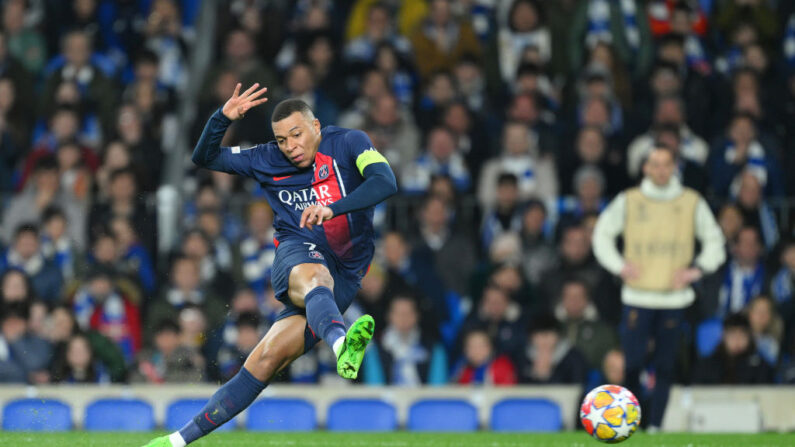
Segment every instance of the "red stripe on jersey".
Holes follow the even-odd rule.
[[[317,152],[315,158],[315,171],[312,186],[318,200],[324,201],[326,205],[340,200],[342,197],[341,189],[337,177],[333,164],[333,157]],[[341,215],[335,217],[330,220],[323,223],[324,232],[329,245],[336,255],[343,259],[345,259],[352,248],[352,244],[347,216]],[[320,178],[321,171],[325,176]]]

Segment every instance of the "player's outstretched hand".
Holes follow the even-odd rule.
[[[301,217],[300,226],[302,228],[306,227],[311,230],[314,224],[322,224],[322,223],[334,217],[333,211],[328,206],[312,205],[304,209]]]
[[[231,98],[225,103],[222,109],[222,113],[229,119],[234,121],[243,118],[246,112],[252,108],[257,106],[269,100],[264,97],[260,99],[256,99],[267,91],[267,88],[256,90],[259,86],[258,82],[254,84],[240,95],[241,84],[238,83]]]

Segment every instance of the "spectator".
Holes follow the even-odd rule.
[[[760,242],[757,230],[752,227],[745,227],[741,229],[731,247],[731,257],[724,267],[717,271],[707,284],[708,297],[717,296],[717,306],[715,310],[715,314],[722,317],[744,310],[752,298],[762,293],[764,289],[765,269],[763,261],[763,248]]]
[[[22,270],[30,278],[37,296],[49,302],[54,302],[60,298],[64,281],[60,268],[52,261],[45,258],[40,249],[40,239],[38,227],[30,224],[22,224],[15,231],[13,243],[0,258],[0,272],[13,268]]]
[[[625,360],[623,352],[617,349],[612,349],[604,356],[601,368],[602,375],[605,383],[614,384],[622,384],[625,380]]]
[[[101,164],[97,170],[94,178],[96,189],[95,199],[100,200],[105,200],[110,189],[110,181],[111,173],[119,169],[121,169],[133,167],[132,157],[129,149],[125,144],[118,140],[114,140],[107,144],[103,153]]]
[[[39,73],[43,68],[47,58],[47,51],[45,41],[41,33],[33,27],[27,25],[24,19],[27,7],[25,0],[10,0],[3,5],[2,16],[3,29],[7,36],[9,52],[20,61],[31,74]]]
[[[652,151],[658,137],[659,126],[663,126],[676,128],[679,132],[678,151],[683,159],[694,163],[699,166],[703,166],[707,161],[710,150],[706,142],[692,131],[685,120],[685,104],[680,98],[673,96],[658,98],[654,111],[653,127],[647,132],[634,139],[630,144],[628,150],[627,168],[629,176],[633,179],[638,178],[641,174],[643,162]]]
[[[423,79],[427,79],[434,71],[452,69],[456,61],[464,55],[470,54],[479,56],[481,51],[479,42],[470,24],[456,19],[453,14],[450,0],[432,0],[429,5],[428,15],[410,34],[411,41],[419,74]]]
[[[548,384],[584,384],[588,366],[585,358],[580,351],[560,335],[559,325],[553,316],[549,315],[539,317],[532,323],[528,342],[518,367],[520,382],[525,383]]]
[[[338,106],[321,91],[317,87],[317,81],[314,76],[309,65],[305,63],[299,62],[291,65],[285,76],[285,83],[287,91],[287,96],[293,99],[300,99],[307,103],[323,126],[336,124],[338,116]]]
[[[420,0],[406,0],[399,2],[384,2],[383,4],[389,8],[390,15],[395,18],[396,23],[395,28],[400,35],[406,36],[410,34],[427,13],[428,7],[427,2]],[[346,40],[350,41],[365,33],[367,28],[370,11],[379,0],[355,0],[348,18],[345,32]]]
[[[477,194],[480,205],[485,208],[493,207],[495,203],[498,176],[505,172],[513,174],[518,182],[519,201],[525,201],[531,198],[538,198],[546,201],[554,199],[558,193],[558,182],[555,175],[556,171],[554,160],[549,156],[542,155],[538,147],[533,144],[533,136],[526,126],[518,122],[510,121],[503,128],[503,150],[500,157],[487,161],[481,172]]]
[[[780,268],[774,275],[769,284],[769,288],[771,295],[776,304],[779,313],[784,320],[786,327],[791,328],[795,331],[795,297],[792,292],[795,292],[795,241],[789,240],[783,245],[780,256]]]
[[[58,60],[55,70],[46,78],[42,95],[42,111],[50,111],[55,109],[56,90],[64,81],[77,83],[81,101],[93,105],[93,112],[98,116],[102,126],[103,135],[111,134],[114,111],[118,95],[114,94],[114,86],[103,71],[91,60],[92,48],[90,38],[85,32],[77,30],[69,32],[62,37],[61,44],[62,56]]]
[[[87,337],[81,334],[75,334],[66,342],[65,355],[65,360],[62,364],[62,370],[53,370],[53,377],[57,377],[59,383],[79,384],[106,383],[110,382],[110,377],[101,363],[95,361],[91,345]]]
[[[500,175],[497,180],[497,198],[495,206],[484,214],[483,221],[481,225],[481,241],[483,250],[488,251],[494,240],[501,235],[511,232],[518,233],[521,228],[521,209],[518,200],[518,190],[516,177],[513,174],[505,173]]]
[[[225,236],[222,232],[224,231],[221,213],[213,209],[204,209],[198,214],[197,224],[197,228],[206,234],[211,244],[211,250],[214,261],[220,269],[227,272],[231,272],[234,267],[234,258],[232,246]]]
[[[118,110],[116,116],[116,132],[120,140],[128,149],[134,166],[144,168],[135,173],[141,175],[137,180],[141,191],[154,192],[160,184],[164,155],[153,129],[145,127],[141,112],[133,104],[124,104]]]
[[[136,364],[132,370],[131,381],[159,384],[164,383],[189,383],[201,381],[203,376],[204,359],[195,348],[188,347],[181,344],[180,327],[173,319],[163,319],[155,327],[153,348],[141,351],[137,356]]]
[[[636,73],[644,73],[650,64],[652,56],[652,51],[647,20],[643,11],[638,11],[635,2],[614,2],[602,0],[580,3],[569,26],[570,69],[575,70],[582,66],[585,52],[603,42],[607,42],[614,48],[619,60],[626,65],[632,64],[632,71]]]
[[[37,163],[33,173],[33,182],[29,185],[19,194],[13,197],[3,215],[3,230],[2,239],[7,242],[11,241],[15,229],[21,224],[27,222],[39,222],[45,209],[51,205],[58,205],[63,211],[69,223],[69,236],[79,250],[85,247],[85,206],[66,191],[61,190],[57,163],[54,157],[42,157]]]
[[[73,243],[69,238],[68,233],[68,222],[64,213],[57,206],[53,205],[44,210],[42,218],[41,248],[41,252],[46,259],[52,262],[60,268],[64,281],[70,281],[74,276],[76,257],[77,253]]]
[[[621,315],[617,309],[618,303],[616,299],[617,292],[591,254],[591,244],[584,226],[573,226],[563,229],[558,250],[560,259],[559,264],[544,273],[541,283],[541,308],[550,313],[554,307],[553,300],[560,296],[565,279],[575,277],[584,281],[592,292],[592,296],[596,297],[595,302],[600,315],[611,323],[617,324],[617,315]]]
[[[387,315],[388,322],[377,344],[380,372],[376,376],[364,378],[366,383],[378,383],[402,386],[439,385],[446,383],[447,367],[446,354],[442,345],[436,342],[433,335],[423,330],[422,317],[419,310],[417,301],[409,295],[397,295],[390,300]],[[382,376],[384,380],[376,380]]]
[[[702,194],[706,193],[709,182],[709,177],[707,171],[704,166],[681,155],[682,147],[682,139],[680,130],[677,127],[669,125],[661,125],[654,129],[654,132],[657,143],[665,146],[671,149],[676,156],[677,162],[677,170],[676,174],[684,186],[691,188]]]
[[[391,88],[392,93],[399,101],[403,106],[410,106],[414,103],[417,85],[417,80],[413,68],[410,63],[410,59],[403,56],[396,47],[388,43],[381,43],[376,49],[374,64],[377,69],[385,76]]]
[[[375,98],[362,125],[362,129],[368,134],[376,148],[386,157],[394,171],[399,175],[416,158],[420,137],[418,129],[410,112],[402,107],[395,96],[387,93]]]
[[[29,304],[24,303],[3,306],[3,311],[0,317],[0,383],[20,383],[43,384],[49,382],[50,376],[47,371],[52,355],[52,348],[48,342],[30,333],[28,326]]]
[[[221,373],[221,378],[225,381],[231,379],[242,367],[247,358],[261,340],[263,333],[261,330],[260,318],[257,312],[246,312],[238,314],[235,324],[235,330],[236,334],[232,343],[228,343],[221,348],[218,354],[217,363]]]
[[[358,79],[359,90],[358,94],[352,101],[348,108],[339,116],[338,125],[342,127],[353,128],[362,128],[370,112],[370,108],[375,104],[377,100],[390,92],[389,82],[385,74],[376,68],[370,68],[362,73]]]
[[[629,183],[622,162],[624,156],[610,146],[604,133],[600,128],[593,126],[585,126],[580,128],[575,137],[572,146],[573,150],[557,155],[559,159],[557,176],[559,180],[562,194],[575,194],[576,190],[572,189],[574,185],[574,174],[582,165],[589,165],[599,168],[606,181],[605,191],[610,195],[618,192]]]
[[[108,373],[113,383],[126,381],[127,371],[124,357],[120,348],[109,338],[93,329],[81,331],[78,325],[71,307],[65,304],[59,304],[51,310],[47,320],[46,338],[54,347],[54,353],[52,367],[54,383],[65,380],[65,376],[61,375],[67,368],[66,362],[67,358],[66,352],[68,343],[73,337],[78,335],[88,340],[93,359],[97,369]]]
[[[764,245],[768,250],[772,250],[777,244],[779,240],[779,234],[778,225],[773,211],[764,196],[762,183],[756,175],[750,171],[746,170],[739,174],[739,187],[736,197],[736,205],[741,214],[742,221],[745,225],[754,227],[761,234]]]
[[[747,309],[747,315],[751,332],[758,352],[764,361],[766,361],[771,368],[775,368],[779,362],[779,357],[780,345],[783,335],[783,323],[776,311],[774,302],[768,297],[764,295],[755,296],[748,304]]]
[[[474,178],[479,174],[481,164],[493,153],[488,147],[487,137],[484,120],[472,114],[465,103],[459,100],[451,103],[442,110],[440,122],[454,134],[457,150],[464,156],[469,170]]]
[[[386,3],[372,2],[366,14],[364,33],[348,41],[344,49],[344,59],[349,63],[372,64],[376,60],[378,49],[381,44],[387,44],[396,50],[401,57],[407,57],[411,55],[411,43],[394,29],[390,10]]]
[[[29,305],[33,303],[35,296],[33,285],[30,279],[23,270],[12,268],[4,271],[0,277],[0,308],[10,303],[21,302]]]
[[[198,262],[194,259],[186,256],[181,256],[174,259],[171,266],[170,286],[164,290],[162,294],[149,308],[149,315],[156,316],[161,319],[171,318],[176,319],[181,310],[188,306],[196,306],[201,310],[207,321],[207,329],[213,329],[219,326],[227,312],[227,306],[207,288],[202,286]],[[147,333],[151,333],[155,323],[150,319],[147,324],[148,328]]]
[[[444,285],[445,290],[454,291],[462,297],[466,292],[466,286],[460,279],[467,276],[473,269],[475,262],[475,248],[468,238],[458,232],[453,232],[449,224],[449,214],[451,210],[438,198],[431,197],[425,200],[420,217],[419,236],[414,244],[411,255],[413,264],[426,275],[433,271]]]
[[[585,283],[576,279],[570,279],[564,283],[558,303],[555,307],[554,314],[562,328],[561,335],[571,345],[577,348],[587,360],[589,369],[599,369],[610,350],[615,348],[619,345],[616,331],[599,319],[599,313],[591,301],[589,291]]]
[[[157,247],[156,216],[149,209],[138,192],[138,186],[134,170],[128,167],[111,172],[107,200],[93,205],[88,218],[90,233],[92,237],[109,225],[115,217],[124,217],[130,220],[136,233],[142,237],[141,242],[149,253],[155,253]]]
[[[187,232],[184,236],[181,247],[182,254],[192,259],[198,263],[200,274],[200,279],[202,287],[215,294],[223,296],[235,288],[234,281],[230,274],[224,270],[212,251],[212,246],[208,236],[201,230],[195,229]]]
[[[433,175],[449,175],[453,181],[457,191],[464,192],[469,190],[471,183],[470,175],[461,153],[456,150],[455,138],[451,131],[443,127],[436,127],[429,132],[426,143],[426,152],[418,157],[410,164],[404,170],[401,176],[401,183],[403,191],[408,194],[422,194],[428,190]]]
[[[735,115],[731,121],[725,135],[713,146],[709,163],[710,167],[711,181],[715,193],[723,197],[736,195],[739,188],[742,173],[747,171],[757,176],[766,196],[780,195],[783,191],[783,187],[778,166],[778,161],[772,152],[772,148],[764,146],[758,137],[756,124],[753,117],[741,113]]]
[[[507,22],[500,27],[498,34],[498,46],[501,76],[504,82],[509,83],[513,80],[520,65],[522,55],[529,47],[538,51],[542,63],[546,63],[549,59],[551,54],[551,35],[544,22],[544,18],[538,2],[534,0],[517,0],[512,2],[507,18]]]
[[[117,245],[118,260],[116,263],[119,272],[137,278],[138,282],[146,295],[152,297],[156,290],[156,276],[152,259],[146,249],[139,241],[138,235],[130,220],[126,217],[118,216],[113,218],[110,223],[110,227]]]
[[[716,351],[709,357],[700,361],[694,371],[694,382],[702,384],[732,384],[736,385],[761,384],[771,383],[773,379],[773,370],[757,352],[748,319],[744,316],[739,314],[732,314],[725,319],[723,325],[722,339]]]
[[[158,79],[165,85],[173,88],[177,88],[186,85],[187,73],[187,59],[186,42],[187,30],[183,29],[179,6],[175,0],[154,0],[151,5],[143,35],[145,47],[156,53],[160,62],[160,66]]]
[[[575,196],[565,196],[558,199],[555,203],[554,213],[549,219],[550,224],[556,224],[555,234],[561,234],[564,228],[581,224],[585,216],[592,214],[598,215],[606,206],[605,189],[606,180],[600,169],[591,165],[582,165],[575,173],[573,181]]]
[[[762,42],[769,43],[778,36],[778,24],[774,10],[767,2],[758,0],[728,0],[730,1],[720,2],[716,7],[716,11],[715,24],[718,30],[727,35],[735,30],[741,24],[748,24],[759,34]]]
[[[142,344],[141,321],[138,303],[132,301],[129,296],[122,293],[113,282],[113,272],[105,268],[99,267],[88,274],[86,282],[77,292],[71,300],[72,307],[79,327],[82,331],[94,330],[111,339],[121,350],[127,364],[131,363]]]
[[[455,101],[458,94],[456,84],[451,72],[441,70],[433,73],[429,76],[428,80],[423,83],[425,87],[419,99],[415,115],[417,123],[423,131],[427,133],[437,122],[439,117],[444,109]]]
[[[239,250],[243,263],[242,267],[243,275],[249,287],[253,289],[258,295],[263,295],[270,281],[272,267],[275,255],[276,247],[274,243],[274,231],[272,227],[273,218],[270,206],[265,201],[251,203],[248,207],[248,225],[249,235],[241,241]]]
[[[26,151],[28,143],[28,131],[25,119],[17,104],[15,87],[13,82],[10,78],[0,77],[0,180],[0,192],[4,193],[13,191],[14,183],[13,170]],[[2,36],[0,36],[0,46],[2,46]]]
[[[456,383],[466,385],[513,385],[517,383],[515,367],[508,356],[494,354],[491,340],[486,332],[481,330],[472,330],[463,336],[464,356],[455,369],[452,380]]]
[[[489,335],[494,352],[498,355],[506,355],[513,357],[519,355],[524,341],[525,327],[521,308],[518,303],[512,301],[508,292],[494,285],[490,285],[484,289],[477,308],[472,312],[464,323],[462,331],[467,332],[477,329],[485,332]]]
[[[535,200],[528,203],[523,213],[521,234],[522,242],[522,262],[524,277],[534,287],[541,283],[543,274],[558,263],[558,255],[554,246],[545,238],[545,225],[547,214],[546,208],[541,201]]]

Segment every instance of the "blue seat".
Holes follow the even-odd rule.
[[[396,429],[397,424],[396,411],[393,406],[381,400],[375,399],[343,399],[334,403],[328,408],[327,429],[333,431],[391,431]]]
[[[562,427],[561,410],[556,403],[546,399],[505,399],[495,404],[492,408],[490,424],[493,431],[546,432],[559,431]]]
[[[84,422],[84,429],[91,431],[148,431],[154,429],[155,423],[152,407],[145,401],[134,399],[120,399],[111,398],[97,400],[86,407]]]
[[[707,357],[712,354],[721,342],[722,332],[722,321],[717,318],[711,318],[706,320],[705,320],[699,324],[696,333],[696,344],[697,352],[700,357]]]
[[[198,414],[207,403],[207,399],[181,399],[171,402],[166,410],[165,428],[170,431],[175,431],[180,429],[197,414]],[[228,431],[235,428],[237,420],[233,419],[220,427],[215,431]]]
[[[476,431],[479,425],[476,408],[467,401],[454,399],[430,399],[417,401],[409,408],[408,429],[412,431]]]
[[[70,429],[72,425],[72,419],[71,408],[66,404],[60,401],[51,399],[19,399],[7,403],[3,410],[2,421],[2,429],[12,431],[65,431]]]
[[[317,425],[316,412],[313,404],[301,399],[282,399],[269,398],[259,400],[249,407],[246,425],[248,430],[276,431],[307,431],[314,430]]]

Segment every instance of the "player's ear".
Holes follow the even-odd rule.
[[[318,119],[316,118],[315,118],[312,123],[314,131],[318,134],[320,133],[321,125]]]

